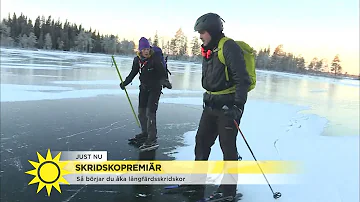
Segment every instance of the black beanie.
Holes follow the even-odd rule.
[[[218,42],[224,35],[220,30],[220,32],[216,30],[212,30],[210,29],[206,31],[210,34],[211,37],[211,40],[209,44],[205,47],[203,48],[207,49],[211,49],[215,48],[215,45],[216,47]]]
[[[210,33],[211,38],[216,40],[217,39],[221,36],[222,32],[217,31],[213,30],[208,30],[209,35]]]

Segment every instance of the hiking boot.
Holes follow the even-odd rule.
[[[147,132],[142,133],[138,134],[133,137],[128,139],[128,141],[132,142],[135,141],[139,141],[140,139],[140,141],[144,139],[146,140],[147,136],[148,136]]]

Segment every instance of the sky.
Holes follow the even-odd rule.
[[[219,14],[225,21],[224,26],[224,33],[233,39],[245,41],[257,50],[270,46],[272,52],[278,44],[283,44],[284,52],[293,52],[296,56],[301,55],[309,62],[313,57],[324,58],[331,61],[338,53],[345,73],[354,74],[359,74],[359,0],[345,0],[341,1],[333,0],[301,0],[296,1],[286,0],[259,0],[255,1],[221,0],[194,1],[186,0],[177,1],[167,0],[153,0],[149,1],[141,0],[104,0],[100,1],[90,0],[54,0],[50,1],[42,0],[1,0],[1,18],[7,18],[9,13],[23,14],[35,21],[36,17],[43,15],[47,18],[50,14],[53,19],[59,19],[64,23],[66,19],[72,23],[82,24],[85,29],[91,28],[98,30],[104,34],[113,34],[123,38],[133,40],[137,43],[141,36],[152,37],[157,33],[166,40],[174,36],[177,30],[181,28],[190,41],[193,36],[199,37],[197,33],[193,31],[194,24],[197,18],[205,13],[212,12]]]

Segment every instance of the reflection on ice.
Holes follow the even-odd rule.
[[[14,91],[25,91],[13,86],[2,86],[1,101],[21,101],[29,100],[53,99],[76,98],[76,93],[81,97],[85,97],[109,94],[125,95],[123,91],[119,90],[120,81],[115,68],[112,64],[110,55],[38,50],[38,51],[14,49],[1,49],[1,80],[2,84],[46,86],[60,86],[73,88],[73,90],[65,92],[61,91],[55,92],[41,92],[37,94],[33,91],[31,96],[25,96],[15,95]],[[328,119],[330,123],[326,126],[324,134],[329,135],[359,135],[359,80],[337,79],[259,70],[257,74],[257,86],[249,95],[249,100],[260,100],[305,106],[309,106],[308,112],[319,115]],[[173,85],[173,90],[164,89],[163,99],[176,96],[180,97],[197,95],[201,97],[204,90],[201,83],[202,76],[200,64],[175,61],[169,61],[168,67],[171,73],[170,78]],[[131,70],[133,57],[115,56],[123,80]],[[127,87],[131,93],[138,93],[139,79],[135,77],[132,84]],[[27,90],[24,94],[29,93]]]

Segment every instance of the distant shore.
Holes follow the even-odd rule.
[[[334,73],[327,72],[307,71],[303,72],[287,71],[282,71],[270,69],[261,68],[257,68],[257,70],[262,70],[271,72],[292,73],[290,74],[305,75],[322,77],[338,79],[343,79],[360,80],[360,75],[340,74],[335,75]],[[40,51],[38,50],[53,52],[69,53],[82,54],[90,54],[103,55],[107,55],[111,56],[113,54],[100,53],[92,53],[73,51],[50,50],[33,48],[29,48],[9,47],[5,47],[1,46],[0,48],[3,49],[13,49],[17,50],[36,51]],[[184,56],[180,57],[173,56],[169,55],[168,58],[169,61],[188,62],[190,62],[196,64],[201,64],[201,57]],[[134,57],[136,56],[135,52],[134,54],[114,54],[116,56]]]

